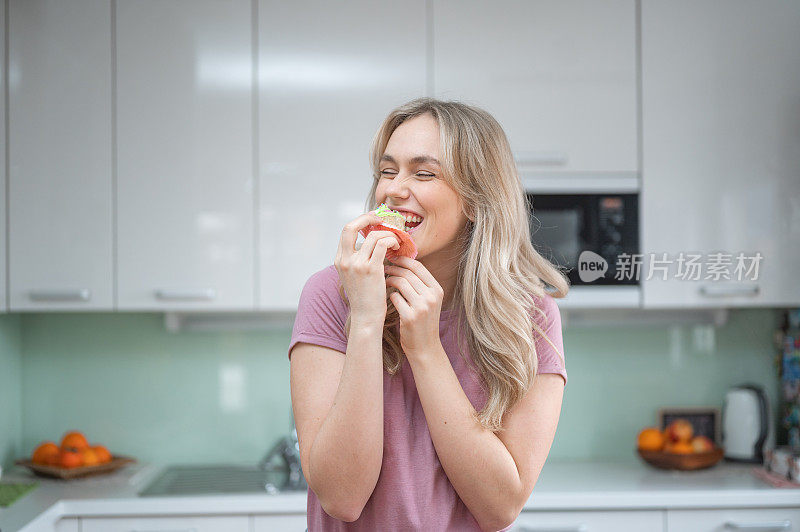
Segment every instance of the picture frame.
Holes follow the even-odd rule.
[[[657,418],[657,426],[663,431],[674,419],[683,418],[690,422],[694,430],[694,435],[703,435],[711,439],[715,445],[721,445],[721,409],[717,407],[705,406],[700,406],[696,407],[663,407],[658,409]]]

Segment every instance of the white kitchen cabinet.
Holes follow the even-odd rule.
[[[9,308],[13,311],[40,310],[111,310],[113,306],[113,244],[111,0],[10,0],[8,7],[9,18],[8,199],[8,250]]]
[[[79,518],[62,518],[56,522],[54,527],[56,532],[81,532],[80,527],[80,523]]]
[[[715,532],[745,530],[763,532],[795,532],[800,531],[800,505],[796,508],[767,508],[733,509],[683,510],[667,510],[667,532]]]
[[[249,516],[187,516],[183,517],[111,517],[93,518],[85,517],[81,518],[81,532],[250,532]]]
[[[54,526],[55,532],[81,532],[80,525],[80,518],[62,518],[57,521]]]
[[[253,527],[252,532],[305,532],[307,525],[307,517],[304,513],[303,515],[258,515],[254,516]]]
[[[333,264],[343,225],[366,211],[365,201],[373,179],[369,159],[370,142],[381,123],[394,107],[425,94],[426,72],[426,1],[420,0],[398,3],[385,0],[333,3],[320,0],[291,2],[264,0],[258,2],[259,54],[259,188],[260,216],[258,227],[260,247],[259,264],[259,309],[295,311],[302,288],[312,273]]]
[[[167,0],[156,2],[116,1],[118,238],[118,310],[252,310],[255,304],[254,235],[254,172],[253,117],[254,79],[251,0]]]
[[[800,128],[796,127],[800,109],[800,3],[773,0],[761,2],[712,0],[678,2],[642,1],[642,83],[643,115],[642,237],[645,262],[642,271],[644,307],[703,307],[792,306],[800,303],[800,246]],[[677,259],[680,253],[697,255],[698,271],[685,268],[679,276]],[[650,271],[650,253],[668,269]],[[761,256],[757,279],[752,268],[759,252]],[[740,254],[743,268],[735,272]]]
[[[6,312],[8,308],[7,291],[7,241],[6,210],[7,206],[6,189],[7,180],[6,163],[7,159],[6,146],[6,127],[0,127],[0,176],[3,176],[0,180],[0,312]],[[0,68],[0,94],[2,94],[2,101],[0,101],[0,124],[5,124],[6,116],[6,101],[5,92],[7,72],[5,68]],[[6,15],[4,8],[0,14],[0,52],[5,56]]]
[[[484,2],[480,0],[433,0],[433,86],[438,98],[464,100],[484,108],[498,120],[508,136],[523,182],[532,178],[560,176],[588,180],[612,177],[638,184],[637,87],[636,54],[636,13],[634,0],[593,1],[589,0],[504,0],[497,2]]]
[[[512,530],[516,532],[636,532],[642,531],[653,532],[664,531],[664,512],[656,510],[646,511],[523,511],[513,525]]]

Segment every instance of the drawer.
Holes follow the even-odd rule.
[[[254,516],[254,523],[253,532],[305,532],[307,524],[307,516],[304,514],[300,515],[258,515]]]
[[[656,510],[646,511],[523,511],[515,522],[511,530],[515,532],[638,532],[644,531],[651,532],[664,532],[664,512]]]
[[[797,508],[769,508],[694,510],[667,510],[667,532],[734,532],[738,531],[761,532],[800,532],[800,500]]]
[[[54,528],[55,532],[80,532],[79,523],[79,518],[73,517],[71,518],[63,518],[56,522]]]
[[[192,516],[170,517],[104,517],[100,518],[88,517],[81,518],[81,532],[249,532],[249,516],[242,516]]]

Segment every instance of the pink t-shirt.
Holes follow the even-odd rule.
[[[478,524],[449,481],[436,453],[409,364],[405,360],[401,370],[393,377],[384,371],[384,446],[382,467],[377,483],[359,518],[351,523],[336,520],[325,512],[313,491],[309,488],[307,503],[308,530],[312,532],[323,531],[425,530],[436,531],[450,531],[481,530]],[[299,341],[331,348],[346,354],[347,342],[344,329],[349,310],[337,291],[338,271],[332,265],[310,276],[302,292],[289,348],[289,358],[292,349]],[[456,345],[454,311],[443,310],[440,319],[440,334],[441,342],[463,389],[475,409],[480,412],[487,399],[487,393],[481,388],[479,376],[463,361]],[[560,356],[546,340],[537,337],[538,373],[556,373],[562,375],[566,385],[567,374]],[[560,313],[554,299],[547,294],[543,301],[537,300],[537,305],[543,304],[549,324],[538,322],[563,354]]]

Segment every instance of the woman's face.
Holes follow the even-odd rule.
[[[411,233],[418,250],[417,260],[443,250],[452,251],[455,241],[466,225],[467,219],[462,210],[462,203],[459,196],[445,181],[440,163],[439,126],[434,117],[429,114],[424,114],[405,121],[391,135],[380,163],[380,179],[375,192],[376,204],[385,203],[391,208],[407,214],[414,213],[423,219],[419,227]]]

